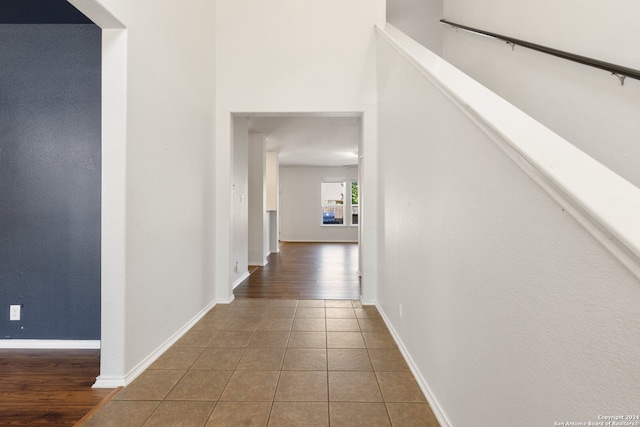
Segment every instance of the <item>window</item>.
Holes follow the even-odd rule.
[[[359,189],[357,180],[352,180],[351,183],[351,225],[359,225]]]
[[[345,182],[336,183],[334,182],[322,182],[321,185],[322,213],[322,225],[340,225],[344,223]]]
[[[347,225],[358,226],[359,222],[359,190],[357,178],[346,181],[339,179],[325,178],[321,184],[322,222],[323,225]]]

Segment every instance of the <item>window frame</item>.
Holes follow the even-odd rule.
[[[349,181],[349,226],[354,227],[359,227],[360,210],[359,199],[360,191],[358,178],[350,178]],[[353,205],[353,186],[354,182],[357,189],[357,195],[358,203]],[[357,208],[358,222],[354,224],[353,221],[353,210],[354,206]]]

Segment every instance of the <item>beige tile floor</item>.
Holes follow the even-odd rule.
[[[84,426],[271,426],[368,426],[439,426],[394,341],[375,307],[363,307],[358,301],[342,300],[286,300],[240,299],[229,305],[217,305],[174,345],[131,384],[122,390],[87,422]]]

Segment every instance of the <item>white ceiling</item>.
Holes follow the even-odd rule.
[[[358,164],[358,144],[360,136],[360,118],[352,116],[333,117],[321,116],[249,116],[249,132],[254,133],[261,133],[265,135],[267,151],[275,151],[279,152],[280,165],[287,166],[349,166]]]

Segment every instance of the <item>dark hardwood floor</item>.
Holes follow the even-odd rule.
[[[4,350],[0,351],[0,426],[67,425],[73,425],[111,393],[111,389],[92,389],[91,387],[99,373],[100,350]]]
[[[299,299],[360,299],[360,281],[357,274],[358,266],[358,245],[354,243],[286,243],[281,245],[279,253],[270,255],[266,266],[260,267],[234,290],[234,296],[242,298]]]

